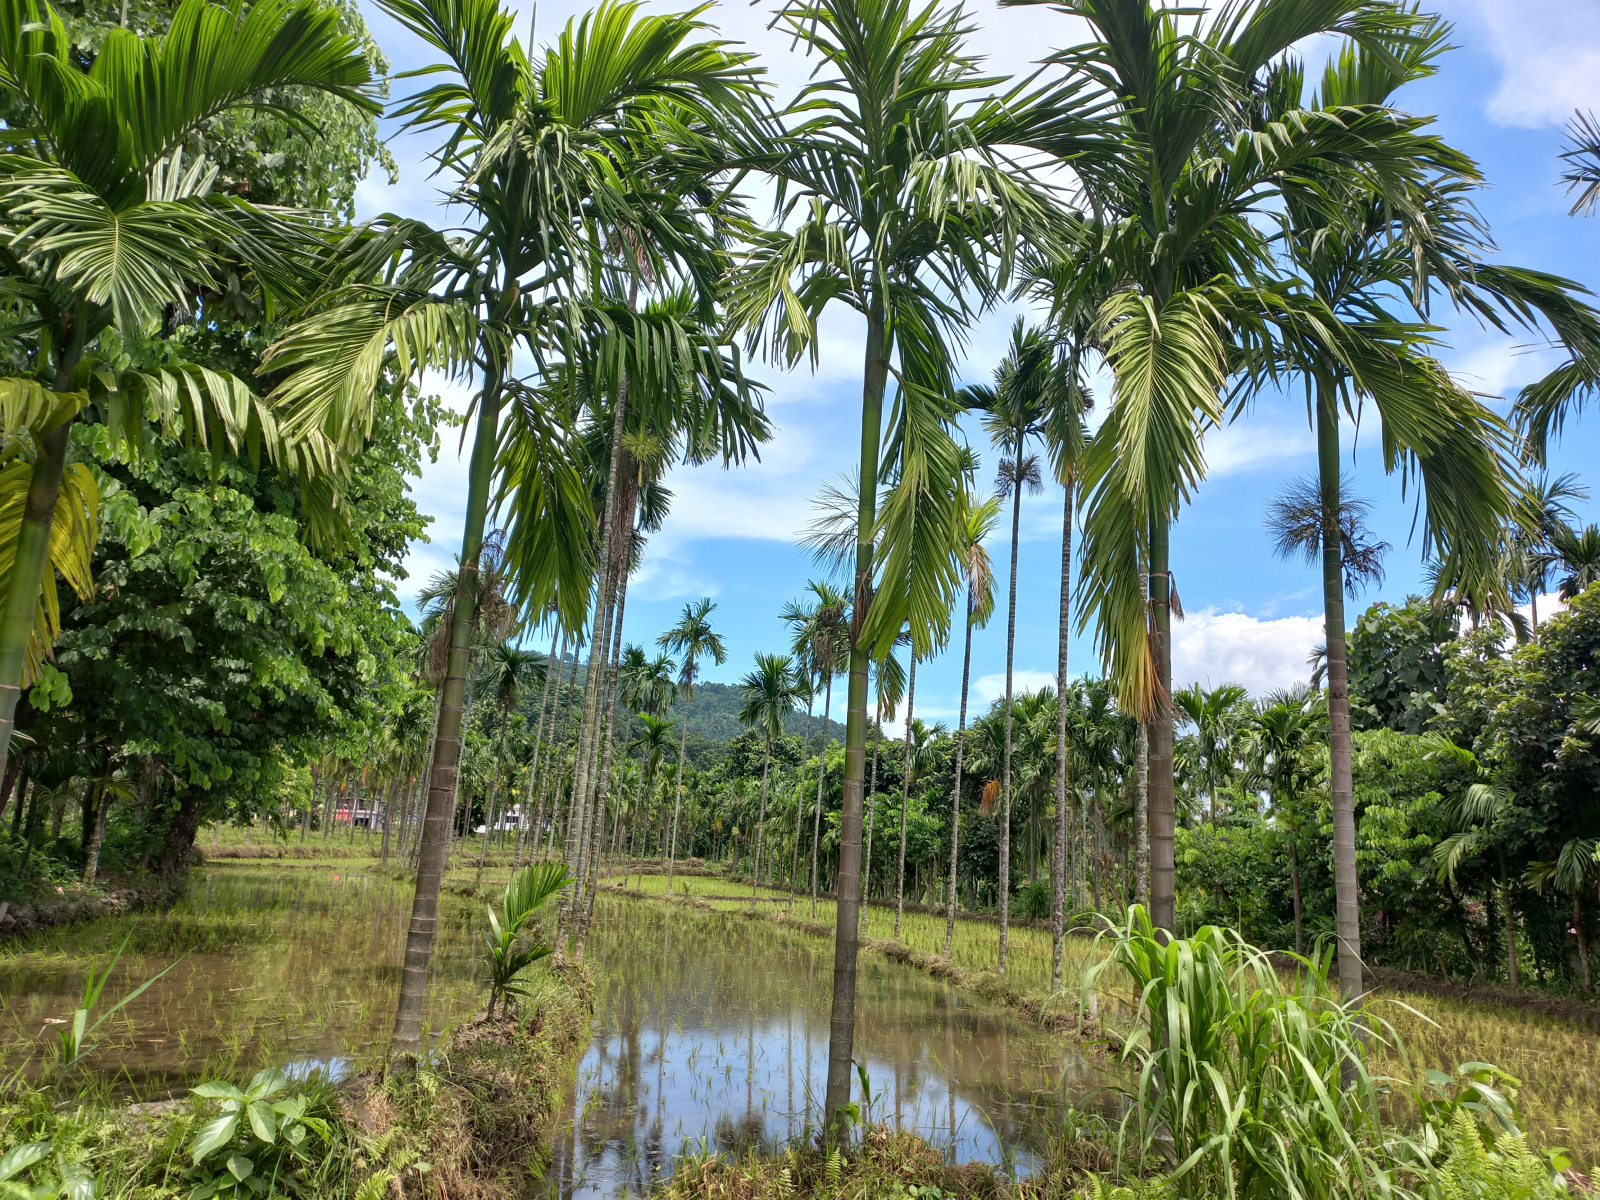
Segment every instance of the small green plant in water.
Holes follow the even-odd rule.
[[[92,1025],[87,1023],[128,943],[130,932],[103,971],[97,973],[93,965],[89,967],[82,1006],[75,1010],[59,1034],[57,1090],[61,1087],[70,1071],[104,1044],[106,1039],[90,1041],[104,1023],[175,967],[183,958],[178,959],[144,981],[110,1008],[99,1015]]]
[[[515,874],[506,885],[499,915],[492,906],[486,906],[489,925],[483,935],[488,948],[491,988],[486,1017],[492,1017],[497,999],[527,994],[518,977],[527,967],[553,953],[553,947],[537,941],[520,944],[526,923],[535,915],[536,911],[572,880],[564,863],[541,863],[532,865]]]
[[[311,1144],[329,1142],[329,1123],[323,1118],[307,1114],[312,1102],[305,1094],[294,1094],[273,1100],[289,1087],[291,1080],[282,1070],[270,1069],[259,1072],[243,1090],[225,1081],[210,1081],[192,1090],[194,1096],[223,1101],[221,1114],[200,1128],[187,1147],[194,1164],[188,1177],[196,1183],[187,1200],[240,1200],[249,1197],[300,1192],[300,1170],[316,1161]]]

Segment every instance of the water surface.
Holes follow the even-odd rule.
[[[598,985],[594,1042],[584,1056],[555,1133],[554,1157],[546,1177],[547,1195],[558,1200],[642,1196],[668,1174],[683,1153],[769,1151],[816,1133],[825,1092],[833,944],[732,915],[673,911],[654,905],[613,898],[601,904],[587,955]],[[1029,1174],[1058,1122],[1063,1103],[1093,1104],[1106,1079],[1077,1043],[869,952],[860,959],[855,1050],[871,1088],[868,1118],[917,1132],[958,1162],[984,1160],[1017,1174]]]

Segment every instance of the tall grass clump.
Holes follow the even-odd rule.
[[[1340,1002],[1329,979],[1332,951],[1296,958],[1293,982],[1286,982],[1267,955],[1230,931],[1207,925],[1187,939],[1162,941],[1143,906],[1131,907],[1124,925],[1100,934],[1107,953],[1086,970],[1082,987],[1085,1006],[1107,973],[1125,973],[1137,1022],[1121,1053],[1129,1082],[1120,1088],[1129,1104],[1121,1128],[1121,1150],[1146,1170],[1156,1169],[1176,1196],[1281,1200],[1286,1197],[1339,1198],[1395,1194],[1379,1111],[1380,1088],[1367,1068],[1362,1036],[1378,1036],[1370,1015]]]

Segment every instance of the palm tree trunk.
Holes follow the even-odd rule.
[[[503,756],[505,739],[510,710],[509,706],[502,705],[502,720],[498,734],[496,754],[490,788],[485,804],[485,829],[475,879],[474,887],[480,887],[492,828],[495,822],[495,808]]]
[[[565,933],[569,931],[568,911],[583,893],[586,881],[591,760],[598,735],[603,700],[605,672],[610,642],[610,622],[613,614],[614,532],[625,427],[627,389],[625,376],[614,407],[609,463],[601,524],[595,595],[587,665],[567,825],[567,861],[574,864],[575,885],[562,893],[565,903],[558,903],[555,959],[559,962],[565,957]],[[628,552],[625,546],[622,551],[624,561]]]
[[[764,820],[768,791],[768,784],[771,750],[771,733],[770,728],[767,733],[763,765],[762,785],[758,825],[752,863],[752,902],[756,898],[759,882],[760,862],[764,829]]]
[[[494,468],[500,391],[498,383],[485,387],[480,400],[470,472],[463,541],[452,620],[450,647],[435,737],[428,802],[423,824],[417,879],[391,1047],[391,1057],[415,1056],[420,1048],[422,1015],[431,952],[437,924],[438,900],[450,838],[449,821],[456,793],[461,747],[463,699],[476,618],[476,582]]]
[[[606,657],[606,670],[601,679],[604,691],[602,712],[603,732],[593,808],[589,856],[589,879],[587,899],[580,911],[574,947],[574,960],[581,963],[601,875],[605,805],[613,790],[611,778],[614,730],[618,714],[620,679],[620,659],[628,582],[628,553],[625,549],[617,560],[619,580],[616,586],[615,616],[609,653]],[[629,517],[630,538],[633,525]]]
[[[795,842],[791,857],[790,882],[790,896],[786,912],[792,913],[794,894],[798,887],[798,872],[800,837],[799,831],[802,825],[804,800],[806,795],[806,773],[808,765],[808,754],[814,707],[814,689],[808,686],[808,703],[806,731],[802,746],[801,760],[802,769],[797,792],[796,809]]]
[[[826,751],[829,741],[827,733],[831,712],[832,665],[830,662],[825,689],[825,703],[822,746],[819,752],[819,767],[814,815],[813,846],[811,866],[811,916],[814,921],[817,913],[819,882],[819,861],[820,817],[826,773]]]
[[[100,780],[86,853],[86,859],[82,879],[84,886],[92,886],[96,880],[98,868],[98,859],[102,848],[105,823],[112,800],[109,784],[113,773],[113,759],[108,752],[105,770]]]
[[[1298,830],[1291,830],[1290,851],[1293,909],[1295,933],[1295,948],[1297,954],[1303,953],[1302,906],[1297,850]]]
[[[1166,517],[1152,513],[1150,524],[1150,560],[1149,583],[1154,624],[1152,648],[1157,684],[1149,733],[1148,817],[1150,848],[1150,912],[1153,923],[1170,934],[1175,932],[1175,818],[1173,764],[1173,713],[1170,701],[1172,680],[1170,647],[1171,625],[1171,582],[1169,560],[1169,526]]]
[[[1135,894],[1137,902],[1148,905],[1150,897],[1150,835],[1149,812],[1149,726],[1144,722],[1140,722],[1137,729],[1136,760],[1137,775],[1135,804],[1136,874]]]
[[[881,725],[882,715],[882,691],[880,686],[875,706],[873,732],[874,736],[868,807],[864,866],[862,875],[864,900],[870,900],[870,875],[877,791],[878,769],[882,737]],[[857,929],[863,928],[869,904],[863,903],[860,909],[860,918]]]
[[[902,803],[901,807],[897,883],[896,912],[892,938],[899,940],[901,932],[905,884],[905,860],[907,844],[907,828],[909,789],[913,765],[912,725],[914,710],[914,696],[917,662],[917,657],[913,648],[909,666],[905,727],[905,752],[903,758]]]
[[[1572,893],[1572,919],[1578,945],[1581,983],[1585,992],[1592,992],[1588,939],[1584,923],[1585,917],[1582,904],[1580,888]]]
[[[1055,991],[1061,988],[1069,821],[1067,797],[1066,704],[1065,693],[1068,683],[1070,595],[1073,503],[1073,478],[1069,477],[1064,487],[1062,562],[1059,604],[1056,744],[1056,819],[1051,871],[1052,947],[1051,989]],[[952,856],[952,888],[954,879],[954,856]],[[958,742],[957,780],[960,775]]]
[[[1510,986],[1516,988],[1519,984],[1519,978],[1515,923],[1512,908],[1512,898],[1510,885],[1506,877],[1504,856],[1502,851],[1501,860],[1501,887],[1506,929],[1508,972]]]
[[[1004,733],[1002,762],[998,900],[999,918],[999,937],[996,972],[1003,975],[1007,970],[1009,923],[1010,837],[1011,809],[1011,766],[1013,731],[1013,693],[1016,602],[1022,480],[1019,473],[1012,486],[1013,514],[1010,553],[1006,658],[1006,684],[1004,702]],[[1016,457],[1017,464],[1021,463],[1021,443],[1019,438]]]
[[[1341,494],[1337,397],[1332,386],[1319,379],[1317,402],[1318,455],[1322,509],[1322,548],[1330,754],[1330,806],[1332,811],[1339,982],[1344,1000],[1352,1001],[1365,991],[1359,916],[1359,888],[1355,851],[1351,726],[1344,615],[1342,552],[1339,518]]]
[[[846,734],[838,868],[836,880],[836,928],[827,1077],[823,1114],[826,1146],[837,1147],[848,1138],[846,1107],[851,1097],[861,879],[860,872],[867,716],[868,648],[861,636],[872,594],[873,562],[883,397],[888,374],[886,317],[881,296],[881,280],[874,280],[874,298],[869,312],[864,365],[862,422],[858,469],[859,485],[855,574],[850,647]]]
[[[963,778],[964,754],[964,735],[967,713],[971,661],[973,593],[969,580],[967,598],[964,643],[963,672],[956,745],[952,802],[950,864],[946,930],[943,955],[948,962],[952,958],[954,924],[956,915],[960,801]]]
[[[685,675],[690,682],[686,683],[683,716],[683,727],[680,733],[680,749],[677,771],[668,863],[667,894],[672,895],[675,866],[676,844],[683,791],[683,775],[686,757],[686,741],[689,724],[689,715],[692,698],[692,686],[694,663],[692,656],[686,665]]]
[[[402,773],[397,769],[391,778],[386,797],[383,832],[380,854],[380,865],[386,869],[390,857],[391,841],[391,828],[393,821],[394,802],[400,787]]]

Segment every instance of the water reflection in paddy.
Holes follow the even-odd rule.
[[[598,913],[588,955],[598,986],[594,1042],[581,1061],[574,1089],[555,1133],[554,1158],[546,1177],[548,1195],[562,1200],[643,1195],[671,1171],[675,1157],[689,1150],[770,1150],[816,1131],[826,1078],[833,945],[728,915],[670,913],[656,906],[613,899]],[[1020,1175],[1030,1172],[1066,1100],[1079,1102],[1106,1082],[1075,1040],[1050,1034],[1006,1011],[990,1008],[917,972],[866,954],[859,971],[856,1057],[865,1067],[873,1094],[869,1118],[920,1133],[956,1161],[987,1160]]]

